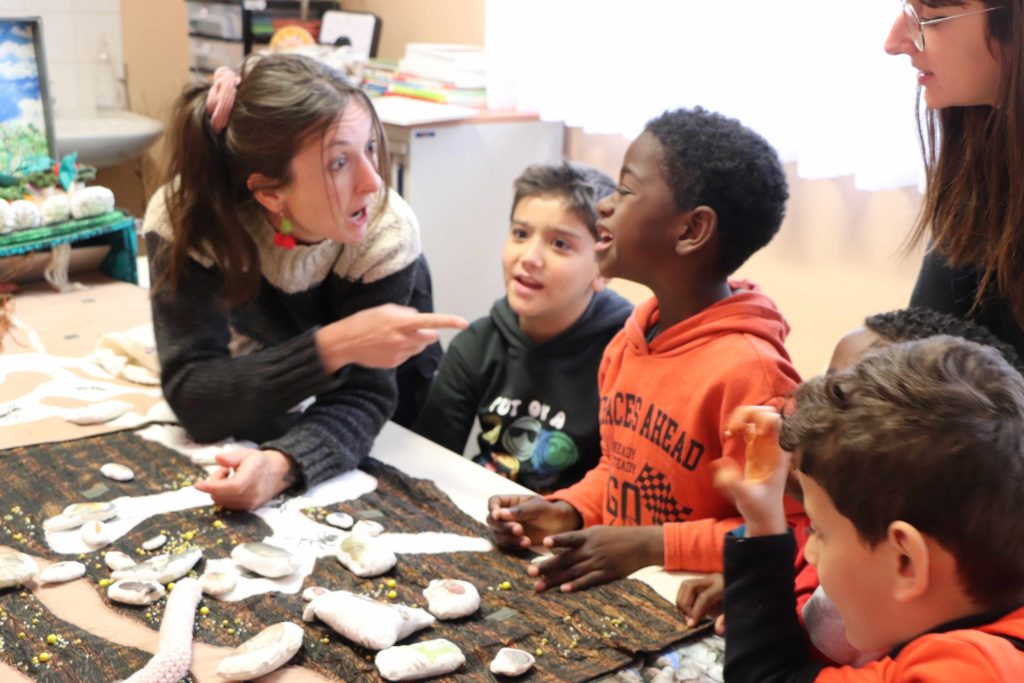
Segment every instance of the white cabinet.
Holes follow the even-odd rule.
[[[514,180],[529,164],[559,162],[563,157],[564,125],[522,116],[501,117],[485,114],[473,119],[429,125],[403,126],[384,124],[391,153],[393,183],[417,213],[421,227],[423,248],[432,273],[435,311],[464,315],[470,321],[486,315],[494,301],[504,293],[501,271],[501,252],[509,226]],[[442,340],[446,343],[454,334],[442,331]]]

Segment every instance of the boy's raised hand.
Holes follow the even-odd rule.
[[[528,548],[532,545],[541,543],[544,538],[552,534],[579,528],[583,523],[574,507],[563,501],[550,501],[538,495],[497,495],[491,497],[488,502],[489,513],[486,520],[494,535],[496,546],[509,549]]]
[[[662,527],[634,527],[593,526],[586,529],[549,536],[544,539],[544,545],[552,550],[559,549],[563,550],[551,558],[528,568],[528,575],[539,578],[534,587],[539,592],[554,586],[559,586],[562,592],[571,592],[602,584],[624,577],[645,566],[662,563],[664,548]]]
[[[783,497],[790,464],[790,454],[782,450],[778,443],[778,434],[782,418],[776,410],[763,406],[741,406],[734,411],[727,424],[725,438],[744,438],[747,443],[746,461],[743,472],[734,458],[724,457],[712,463],[715,487],[736,506],[745,519],[747,536],[784,534],[788,528],[783,503]]]

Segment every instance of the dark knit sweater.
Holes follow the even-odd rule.
[[[297,463],[306,487],[356,467],[369,451],[375,437],[396,406],[394,370],[378,370],[349,365],[330,375],[325,371],[315,343],[315,330],[364,309],[387,303],[408,303],[420,249],[417,219],[399,195],[391,193],[388,210],[374,217],[365,240],[353,246],[327,242],[285,250],[272,245],[273,230],[260,212],[251,209],[239,211],[259,250],[262,280],[258,297],[237,308],[228,308],[222,294],[222,276],[213,261],[194,253],[175,291],[167,286],[154,287],[151,297],[154,329],[160,361],[163,394],[187,431],[196,440],[206,442],[231,437],[255,440],[262,449],[282,451]],[[153,282],[158,284],[166,266],[163,251],[173,237],[161,188],[149,203],[143,227]],[[316,399],[304,412],[288,412],[310,396]]]

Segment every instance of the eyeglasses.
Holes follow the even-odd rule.
[[[907,26],[914,44],[918,51],[925,51],[925,42],[924,27],[969,16],[987,13],[996,10],[1001,9],[1001,7],[991,7],[981,10],[945,17],[927,20],[922,21],[908,0],[902,0],[902,9]]]

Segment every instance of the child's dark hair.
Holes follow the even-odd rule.
[[[598,238],[596,224],[598,219],[597,204],[600,199],[614,191],[615,181],[597,168],[575,163],[564,162],[559,164],[536,164],[528,166],[514,182],[515,193],[512,206],[513,213],[521,200],[530,197],[556,197],[563,200],[567,208],[575,212],[586,225],[594,239]]]
[[[278,54],[248,58],[243,68],[235,99],[225,130],[219,134],[212,132],[206,112],[207,97],[211,84],[206,80],[188,85],[176,101],[170,132],[171,160],[168,173],[167,210],[175,234],[167,255],[166,284],[175,287],[193,251],[215,261],[224,279],[224,294],[229,304],[237,305],[257,294],[261,276],[258,249],[240,221],[239,212],[255,201],[246,183],[251,174],[261,174],[272,180],[276,188],[285,186],[291,181],[291,161],[309,138],[323,138],[353,101],[366,109],[372,119],[377,148],[377,166],[385,186],[388,176],[386,143],[383,129],[366,94],[349,83],[341,73],[308,57]],[[338,199],[331,194],[332,205]]]
[[[781,225],[788,196],[788,185],[778,155],[768,142],[736,120],[697,107],[666,112],[646,123],[645,130],[655,137],[662,147],[666,180],[681,211],[687,211],[702,205],[712,208],[718,216],[718,269],[724,276],[733,273],[754,253],[769,243]]]
[[[784,419],[780,434],[781,447],[794,452],[797,469],[824,488],[838,512],[850,520],[866,543],[873,547],[885,539],[890,523],[901,519],[933,538],[955,557],[964,588],[979,604],[992,607],[1018,603],[1024,589],[1024,534],[1017,520],[1024,495],[1024,380],[994,348],[951,336],[936,336],[895,345],[866,357],[847,370],[806,381],[796,392],[796,411]]]
[[[888,343],[900,343],[942,334],[958,337],[993,347],[1000,352],[1007,361],[1019,371],[1023,369],[1018,355],[1013,347],[999,339],[986,328],[971,321],[923,307],[910,307],[872,315],[865,319],[864,324],[867,329]]]

